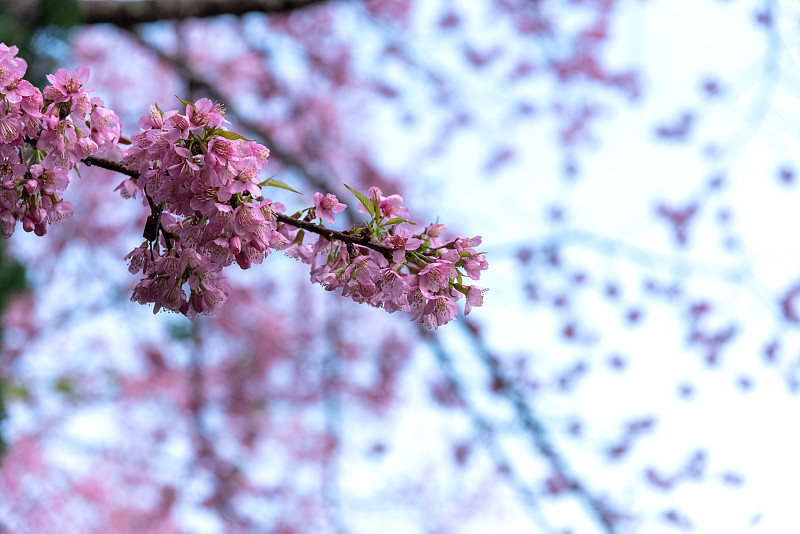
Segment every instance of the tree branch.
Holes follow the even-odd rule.
[[[123,163],[93,156],[89,156],[81,161],[88,166],[95,166],[120,173],[129,176],[138,180],[139,174],[137,171],[129,170]]]
[[[276,220],[285,224],[306,230],[324,237],[330,241],[340,241],[346,243],[360,246],[374,250],[391,259],[394,249],[373,243],[369,236],[356,234],[348,232],[342,232],[329,229],[312,223],[279,213],[275,213]]]
[[[555,529],[544,514],[532,490],[523,483],[515,469],[514,465],[501,446],[496,436],[497,431],[490,419],[481,414],[477,406],[469,400],[467,393],[457,375],[452,358],[439,338],[420,327],[419,332],[433,352],[441,370],[448,381],[449,385],[463,403],[463,409],[471,421],[478,437],[482,441],[493,460],[498,471],[506,480],[532,518],[543,533],[555,533]]]
[[[89,24],[110,23],[122,27],[129,27],[136,24],[166,20],[212,17],[225,14],[240,15],[251,12],[260,12],[270,14],[286,13],[322,3],[328,0],[138,0],[121,2],[113,0],[80,0],[79,6],[83,22]]]
[[[348,232],[335,231],[316,224],[279,213],[275,213],[276,220],[282,223],[311,232],[324,237],[330,241],[338,241],[371,249],[376,251],[388,258],[392,258],[392,248],[373,243],[370,236]],[[121,163],[93,156],[89,156],[81,161],[87,165],[95,166],[120,173],[138,179],[139,173],[126,167]]]
[[[476,354],[492,378],[493,382],[499,384],[501,388],[500,392],[513,409],[518,422],[531,439],[533,448],[544,458],[556,474],[560,475],[567,483],[573,493],[583,506],[594,518],[605,534],[617,534],[616,523],[620,518],[605,502],[592,494],[589,490],[571,470],[565,458],[558,452],[550,438],[544,424],[534,412],[522,393],[504,371],[499,360],[493,355],[476,328],[466,320],[458,322],[471,342]]]

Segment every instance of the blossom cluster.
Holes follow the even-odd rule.
[[[362,227],[343,234],[362,237],[362,243],[320,237],[315,243],[302,244],[303,236],[299,236],[285,252],[311,265],[311,280],[322,285],[329,290],[337,290],[356,301],[383,308],[390,313],[400,310],[410,312],[413,320],[429,328],[436,328],[454,319],[460,310],[457,301],[465,297],[464,313],[468,315],[472,307],[482,306],[485,288],[464,283],[464,278],[479,279],[481,271],[489,268],[485,256],[474,249],[482,242],[480,237],[443,240],[445,225],[431,224],[418,233],[413,233],[408,211],[399,195],[384,196],[380,188],[372,187],[367,196],[354,191],[360,202],[359,211],[370,216],[371,220]]]
[[[0,228],[5,239],[13,234],[17,222],[21,222],[24,230],[41,236],[45,234],[47,224],[72,214],[72,204],[62,199],[69,182],[69,173],[79,161],[97,152],[112,150],[117,144],[120,134],[119,118],[105,107],[100,98],[90,98],[83,86],[89,77],[88,67],[80,67],[71,73],[63,68],[46,77],[50,83],[42,92],[23,77],[28,69],[24,59],[16,57],[18,48],[0,43]]]
[[[131,176],[117,187],[125,198],[140,196],[150,209],[143,235],[146,241],[126,255],[131,273],[144,275],[134,289],[132,301],[191,316],[216,313],[231,291],[222,270],[235,263],[243,269],[262,262],[272,250],[283,250],[311,266],[311,280],[354,300],[393,311],[410,311],[414,320],[432,329],[453,320],[459,311],[458,300],[466,298],[465,313],[482,304],[484,288],[464,284],[465,276],[477,280],[488,265],[483,254],[476,251],[480,238],[443,240],[444,225],[432,224],[414,235],[408,211],[399,195],[384,196],[378,188],[370,189],[369,197],[352,189],[360,203],[357,210],[369,216],[369,221],[343,233],[324,227],[347,208],[334,194],[315,193],[312,206],[287,217],[284,206],[261,195],[263,186],[290,187],[271,178],[260,182],[260,174],[269,159],[268,148],[227,129],[222,107],[205,98],[193,103],[182,101],[185,109],[163,112],[155,105],[139,120],[140,132],[133,135],[120,167],[109,166]],[[47,224],[72,214],[72,205],[62,197],[69,183],[69,173],[81,161],[97,164],[96,152],[114,150],[120,140],[119,118],[83,88],[90,72],[83,66],[72,72],[62,69],[46,77],[50,83],[42,92],[23,78],[28,67],[16,48],[0,44],[0,181],[0,225],[4,237],[9,238],[20,220],[24,229],[44,236]],[[304,242],[311,234],[317,237],[314,242]]]
[[[488,265],[483,255],[474,250],[481,238],[442,240],[444,226],[436,224],[413,236],[404,201],[398,194],[385,197],[377,187],[370,190],[371,199],[353,189],[360,202],[359,211],[370,214],[370,222],[342,233],[325,228],[323,221],[333,224],[336,216],[347,208],[334,194],[315,193],[312,206],[290,217],[284,214],[285,206],[262,196],[262,186],[290,187],[273,180],[259,181],[259,174],[268,161],[269,149],[226,129],[221,107],[204,98],[194,103],[184,101],[185,113],[174,110],[163,112],[155,105],[139,122],[141,131],[131,137],[133,145],[124,156],[124,165],[137,176],[123,181],[118,188],[128,199],[140,193],[152,210],[144,230],[145,241],[126,256],[131,274],[143,273],[131,299],[142,304],[154,303],[154,312],[165,309],[191,316],[215,313],[228,297],[229,289],[223,269],[235,263],[244,269],[262,262],[272,250],[280,250],[311,265],[311,280],[353,299],[392,311],[403,310],[413,313],[413,319],[433,329],[453,319],[460,309],[455,302],[466,296],[465,312],[482,303],[484,288],[464,285],[463,277],[477,278]],[[309,235],[317,236],[315,242],[304,242]]]
[[[140,191],[152,209],[143,235],[148,239],[126,256],[131,274],[142,272],[145,276],[135,287],[132,300],[143,304],[154,303],[156,312],[163,308],[192,317],[198,314],[213,314],[226,300],[230,288],[221,270],[235,262],[243,269],[262,262],[272,248],[281,248],[291,240],[280,231],[274,214],[284,212],[284,206],[262,197],[259,173],[268,161],[269,151],[265,146],[226,130],[223,108],[204,98],[195,103],[185,102],[185,114],[174,110],[163,112],[155,106],[139,120],[140,132],[132,136],[133,145],[124,156],[125,167],[138,173],[137,179],[126,179],[119,187],[123,196],[132,197]]]

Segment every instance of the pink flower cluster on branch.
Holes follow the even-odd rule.
[[[482,305],[485,288],[464,284],[464,278],[480,279],[480,271],[489,268],[485,256],[473,249],[481,243],[481,237],[443,241],[444,225],[432,224],[414,235],[408,211],[399,195],[383,196],[381,189],[372,187],[369,197],[353,190],[360,202],[359,211],[372,217],[367,223],[344,234],[359,237],[362,242],[354,242],[335,235],[322,235],[313,243],[304,244],[305,234],[300,230],[285,253],[311,265],[311,280],[322,285],[329,290],[337,290],[356,301],[383,308],[390,313],[400,310],[412,313],[412,319],[428,328],[436,328],[454,319],[459,311],[458,300],[466,297],[465,314],[469,313],[473,307]],[[330,194],[326,196],[336,202],[336,197]]]
[[[465,298],[465,313],[482,304],[485,288],[464,284],[465,277],[477,280],[488,265],[484,255],[475,250],[482,238],[443,240],[444,225],[434,223],[416,233],[400,195],[385,196],[378,188],[370,188],[369,197],[348,187],[359,200],[359,211],[370,216],[368,222],[343,232],[324,227],[348,207],[332,194],[315,193],[312,206],[288,217],[284,206],[263,196],[262,188],[267,185],[292,190],[287,184],[271,179],[260,181],[260,174],[269,159],[268,148],[225,128],[224,110],[205,97],[194,103],[182,101],[185,110],[162,111],[155,105],[139,120],[140,132],[131,137],[132,144],[121,163],[95,157],[96,152],[115,150],[120,139],[119,118],[83,89],[89,73],[85,66],[71,73],[63,69],[47,77],[51,84],[41,92],[23,78],[28,65],[17,56],[17,47],[0,46],[0,183],[0,223],[4,237],[9,238],[20,220],[24,229],[44,236],[47,223],[71,215],[73,206],[62,198],[69,181],[68,174],[80,161],[130,175],[117,188],[126,199],[140,194],[151,210],[143,232],[146,241],[125,256],[132,274],[143,274],[130,300],[188,316],[214,314],[225,302],[231,289],[222,270],[235,263],[244,270],[262,262],[274,250],[282,250],[310,265],[311,280],[351,298],[393,312],[400,310],[412,313],[412,320],[434,329],[456,318],[459,300]]]
[[[21,222],[24,230],[41,236],[46,234],[46,224],[72,215],[72,204],[62,199],[69,182],[69,173],[79,161],[93,154],[113,149],[119,140],[120,128],[117,115],[105,108],[100,98],[90,98],[83,86],[89,76],[88,67],[79,67],[73,74],[62,68],[47,77],[50,84],[41,92],[24,78],[28,64],[21,58],[16,57],[18,48],[0,43],[0,227],[5,238],[9,238],[14,232],[17,222]]]
[[[315,193],[314,205],[288,217],[284,206],[263,196],[261,190],[266,184],[292,190],[287,185],[272,179],[259,182],[259,174],[268,161],[269,149],[224,128],[223,110],[206,98],[193,103],[185,102],[185,115],[175,110],[164,112],[155,106],[138,122],[142,131],[132,136],[133,144],[122,162],[137,175],[122,182],[118,188],[127,199],[141,192],[152,210],[143,234],[148,239],[126,256],[132,272],[146,275],[136,286],[132,300],[144,304],[154,303],[154,312],[165,309],[189,316],[215,313],[230,293],[222,270],[236,262],[243,270],[262,262],[272,250],[281,250],[311,266],[311,280],[352,299],[391,311],[404,310],[413,313],[413,319],[432,329],[453,320],[459,311],[457,301],[466,297],[465,311],[482,304],[484,288],[464,285],[463,277],[477,279],[488,266],[484,256],[474,250],[481,238],[442,241],[443,225],[432,225],[415,235],[401,196],[384,197],[378,188],[370,189],[371,198],[353,190],[361,204],[359,210],[370,215],[369,223],[344,232],[327,229],[322,222],[335,223],[335,216],[347,207],[334,194]],[[316,235],[315,241],[306,243],[308,235]]]
[[[243,269],[262,262],[272,249],[279,249],[290,242],[290,236],[278,227],[275,214],[284,211],[284,206],[262,197],[258,174],[268,161],[269,149],[225,129],[222,109],[206,98],[194,103],[185,102],[185,115],[174,110],[163,113],[155,106],[139,120],[140,132],[132,136],[132,143],[123,160],[127,168],[138,172],[138,179],[126,179],[118,188],[124,197],[133,197],[140,191],[152,209],[143,234],[147,240],[128,254],[130,272],[146,275],[135,287],[132,300],[144,304],[154,303],[155,313],[163,308],[192,317],[198,314],[214,314],[226,299],[230,289],[221,270],[235,262]]]

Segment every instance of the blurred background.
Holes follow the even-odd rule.
[[[407,316],[359,305],[308,283],[307,266],[276,253],[250,270],[231,273],[234,290],[219,316],[191,321],[129,302],[136,281],[121,258],[140,243],[147,208],[114,192],[123,176],[95,168],[81,168],[66,193],[76,212],[41,238],[18,231],[3,246],[0,261],[0,533],[548,533],[770,533],[797,530],[800,366],[800,259],[796,155],[800,134],[799,6],[784,0],[7,0],[0,4],[0,42],[17,45],[29,66],[27,78],[41,88],[57,68],[91,67],[88,87],[121,117],[128,137],[154,102],[164,111],[205,96],[224,103],[231,130],[259,140],[272,150],[267,172],[305,194],[264,192],[293,211],[309,206],[314,191],[332,192],[351,206],[339,228],[360,220],[344,184],[401,194],[417,222],[443,222],[454,236],[481,236],[490,266],[477,284],[488,288],[484,306],[436,331],[419,330]]]

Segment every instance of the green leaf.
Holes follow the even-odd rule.
[[[416,225],[416,223],[409,220],[397,217],[385,221],[384,225],[390,225],[394,224],[403,223],[404,222],[412,225]]]
[[[194,109],[196,109],[196,108],[195,104],[182,99],[176,95],[175,95],[178,100],[186,106],[190,106]]]
[[[160,108],[157,103],[154,103],[154,106],[160,114],[162,117],[164,113]]]
[[[218,137],[222,137],[231,140],[236,140],[255,141],[255,139],[250,139],[243,136],[237,133],[230,131],[222,130],[214,131],[214,135]]]
[[[372,218],[376,217],[375,216],[375,207],[372,201],[367,197],[361,193],[355,190],[346,184],[343,185],[354,194],[361,203],[365,207]]]
[[[300,192],[292,188],[288,185],[283,182],[277,180],[269,179],[264,183],[265,186],[269,186],[283,189],[302,195]]]

